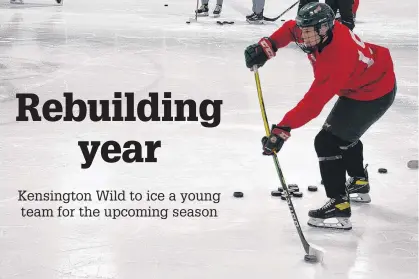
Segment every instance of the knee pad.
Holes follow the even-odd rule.
[[[316,135],[314,142],[315,149],[317,154],[319,158],[319,160],[324,157],[331,157],[340,156],[341,159],[341,151],[334,135],[327,131],[323,129]]]
[[[319,158],[322,157],[329,157],[338,156],[340,160],[342,152],[355,147],[356,149],[361,148],[362,151],[362,141],[358,140],[354,142],[345,141],[334,135],[330,132],[323,129],[316,135],[314,143],[315,149]]]

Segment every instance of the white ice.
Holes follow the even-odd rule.
[[[329,103],[320,116],[302,128],[295,130],[279,155],[287,183],[298,183],[305,196],[301,199],[293,199],[306,238],[327,251],[323,264],[308,264],[303,261],[304,252],[285,202],[269,195],[280,184],[271,159],[261,156],[260,139],[264,132],[253,74],[245,67],[243,51],[246,46],[273,32],[281,22],[259,26],[251,26],[244,22],[244,16],[250,12],[251,1],[225,0],[221,20],[234,20],[234,25],[218,26],[213,18],[199,19],[199,23],[184,24],[193,15],[197,3],[192,0],[119,0],[65,0],[64,6],[57,6],[53,0],[26,0],[24,5],[11,5],[5,0],[0,0],[0,279],[124,279],[145,278],[150,279],[281,278],[418,279],[418,172],[406,167],[408,160],[417,159],[418,127],[418,4],[416,0],[396,1],[361,0],[355,31],[365,40],[389,47],[394,59],[398,83],[397,99],[388,112],[364,137],[365,162],[369,164],[372,204],[353,205],[353,230],[345,232],[326,231],[307,227],[307,211],[325,203],[325,193],[319,184],[320,178],[313,140],[334,102]],[[16,122],[17,104],[15,93],[37,93],[43,102],[53,98],[62,100],[62,92],[73,92],[76,97],[87,99],[112,99],[114,91],[135,92],[138,98],[146,98],[149,92],[172,91],[172,99],[223,99],[221,124],[214,129],[203,128],[197,122],[159,123],[123,122],[106,123]],[[183,192],[222,192],[221,203],[205,205],[219,210],[219,217],[212,219],[131,219],[111,220],[102,218],[44,219],[20,217],[20,207],[55,207],[63,204],[17,202],[18,190],[32,191],[93,192],[98,189],[117,189],[129,191]],[[259,71],[269,120],[275,123],[300,100],[312,81],[312,71],[305,55],[294,46],[283,49]],[[78,140],[125,141],[162,140],[162,148],[157,151],[158,163],[109,164],[96,157],[91,169],[81,170],[83,156],[77,144]],[[276,16],[292,4],[293,0],[267,0],[265,16]],[[120,203],[89,203],[89,207],[106,208],[136,206],[133,202]],[[319,185],[319,192],[311,193],[305,189],[310,183]],[[244,199],[233,199],[232,191],[244,191]],[[378,167],[388,168],[388,174],[378,174]],[[174,207],[179,204],[162,203],[152,205]],[[294,8],[284,18],[293,18],[296,12]],[[190,203],[184,206],[195,207],[200,205]],[[211,11],[216,1],[210,0]]]

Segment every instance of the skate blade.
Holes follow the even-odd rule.
[[[259,25],[263,25],[264,23],[264,21],[263,20],[257,21],[249,21],[247,18],[246,21],[250,24]]]
[[[350,200],[354,202],[363,203],[370,203],[371,201],[370,195],[367,193],[352,193],[354,194],[350,194]]]
[[[332,229],[341,230],[351,230],[352,226],[351,221],[347,218],[340,217],[336,217],[334,218],[323,219],[317,218],[310,218],[308,221],[308,225],[313,227],[322,228]]]
[[[208,12],[204,12],[204,13],[197,14],[198,17],[206,17],[210,14]]]

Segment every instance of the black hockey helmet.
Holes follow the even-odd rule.
[[[324,3],[312,2],[305,5],[298,11],[296,19],[296,24],[299,29],[307,27],[314,27],[314,29],[320,37],[320,41],[318,45],[314,46],[309,46],[305,45],[302,41],[301,35],[296,38],[296,41],[299,47],[303,49],[304,52],[310,53],[312,52],[323,43],[324,37],[329,36],[333,29],[334,25],[335,15],[331,7]],[[299,34],[302,32],[300,30]]]

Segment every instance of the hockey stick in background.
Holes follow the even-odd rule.
[[[276,152],[272,156],[274,161],[275,167],[283,189],[286,194],[286,198],[288,205],[290,211],[296,228],[298,233],[304,249],[306,253],[304,260],[310,262],[321,262],[323,259],[323,255],[324,253],[320,247],[315,248],[307,242],[300,226],[300,224],[291,199],[291,197],[280,166],[279,163]],[[254,73],[258,95],[260,107],[265,129],[266,134],[269,138],[270,131],[263,98],[260,81],[258,70],[258,66],[253,66],[252,70]]]
[[[195,17],[196,18],[191,18],[190,16],[188,21],[185,22],[188,24],[190,24],[192,22],[197,22],[198,14],[199,0],[197,0],[196,4]]]
[[[195,14],[195,21],[197,21],[198,15],[199,0],[197,0]]]
[[[298,1],[293,4],[291,6],[278,16],[274,18],[272,18],[264,17],[264,20],[267,21],[272,21],[272,22],[277,20],[290,10],[300,2]]]

